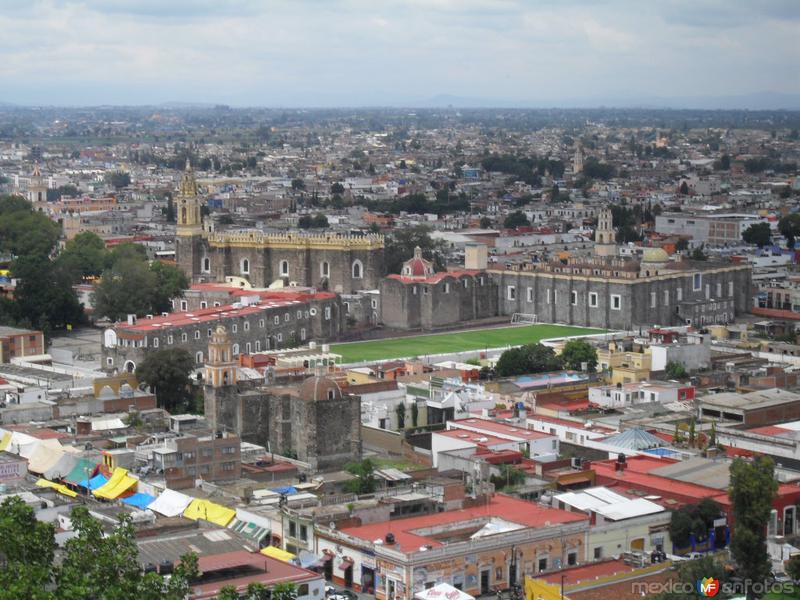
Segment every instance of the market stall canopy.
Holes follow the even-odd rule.
[[[55,440],[46,440],[40,442],[34,451],[28,458],[29,462],[28,466],[28,470],[34,473],[41,474],[57,464],[64,454],[61,444]],[[55,442],[55,444],[47,443],[48,442]]]
[[[64,485],[44,479],[40,478],[36,483],[36,487],[40,487],[53,489],[66,496],[73,498],[77,496],[78,494]]]
[[[153,503],[156,499],[155,497],[148,494],[139,492],[127,497],[123,498],[122,503],[139,508],[143,510],[148,508],[149,505]]]
[[[96,497],[111,500],[115,499],[132,488],[137,484],[138,480],[128,475],[128,470],[120,467],[114,469],[111,477],[105,485],[93,491],[93,493]]]
[[[87,486],[81,483],[94,474],[97,468],[97,462],[89,459],[79,459],[78,461],[63,479],[65,482],[70,484]]]
[[[103,474],[98,474],[91,479],[80,481],[78,485],[85,488],[89,490],[95,490],[100,488],[107,484],[108,480]]]
[[[153,511],[166,517],[175,517],[181,515],[187,508],[192,501],[191,497],[175,490],[165,489],[148,508]]]
[[[43,473],[43,475],[46,479],[53,480],[61,479],[71,472],[72,470],[79,461],[80,460],[73,455],[65,452],[57,462]]]
[[[292,562],[296,557],[296,555],[275,546],[268,546],[259,551],[265,555],[286,562]]]
[[[192,520],[202,519],[218,525],[224,527],[233,520],[236,514],[235,510],[226,507],[207,500],[194,498],[184,512],[183,516]]]
[[[474,597],[446,583],[440,583],[430,588],[416,593],[414,597],[418,600],[474,600]]]

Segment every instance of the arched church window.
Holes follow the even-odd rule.
[[[241,264],[241,273],[245,275],[250,273],[250,269],[249,260],[245,258],[246,259],[242,259]]]
[[[352,277],[355,279],[361,279],[363,275],[363,266],[360,260],[355,260],[352,265]]]

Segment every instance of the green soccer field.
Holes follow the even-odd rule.
[[[343,364],[385,359],[402,358],[463,351],[488,349],[533,343],[549,338],[602,333],[605,330],[546,324],[530,325],[466,331],[358,342],[331,345],[331,351],[342,356]]]

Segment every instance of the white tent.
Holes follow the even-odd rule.
[[[432,587],[416,593],[415,600],[475,600],[472,596],[446,583],[440,583]]]
[[[165,489],[147,508],[166,517],[174,517],[182,514],[192,501],[192,497],[170,489]]]

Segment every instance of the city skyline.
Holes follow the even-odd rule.
[[[375,3],[352,1],[257,2],[253,0],[156,2],[127,0],[70,2],[62,0],[26,2],[10,0],[0,21],[6,34],[0,45],[0,73],[7,82],[0,102],[30,105],[130,105],[167,103],[222,103],[237,106],[395,106],[537,107],[636,106],[675,108],[800,108],[800,81],[793,77],[800,51],[795,39],[800,13],[795,3],[782,1],[746,2],[664,2],[643,11],[626,1],[548,3],[513,1],[398,0]]]

